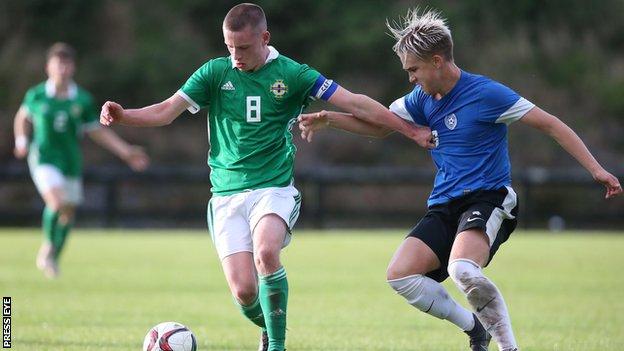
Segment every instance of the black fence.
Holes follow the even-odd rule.
[[[303,194],[303,205],[297,227],[320,228],[351,228],[369,227],[410,228],[426,212],[426,200],[430,192],[434,174],[430,171],[411,168],[320,167],[322,168],[298,170],[296,186]],[[78,212],[78,225],[93,227],[167,227],[194,228],[205,227],[206,205],[211,195],[208,168],[153,168],[143,173],[132,173],[128,169],[115,167],[88,168],[84,174],[85,200]],[[603,187],[595,182],[584,170],[557,170],[533,168],[514,173],[513,186],[520,198],[520,226],[525,228],[576,229],[624,229],[624,198],[605,200]],[[43,204],[34,187],[26,168],[20,167],[0,169],[0,226],[39,226]],[[619,179],[624,179],[624,174],[619,174]]]

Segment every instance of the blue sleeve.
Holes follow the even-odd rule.
[[[513,119],[523,117],[517,115],[517,111],[510,115],[510,113],[516,109],[511,108],[522,99],[516,92],[504,85],[490,80],[482,89],[481,94],[481,99],[479,109],[479,120],[484,122],[493,123],[497,123],[506,122],[509,118]]]
[[[427,126],[429,125],[425,115],[423,105],[424,99],[419,88],[415,88],[412,92],[405,96],[405,105],[406,109],[412,117],[415,123],[422,126]]]

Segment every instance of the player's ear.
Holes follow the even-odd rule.
[[[268,45],[268,44],[270,40],[270,32],[266,31],[265,30],[262,34],[262,40],[264,45]]]
[[[431,59],[431,62],[434,66],[437,69],[441,68],[443,64],[444,60],[441,55],[433,55]]]

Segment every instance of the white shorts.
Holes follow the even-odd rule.
[[[31,176],[39,193],[43,196],[43,194],[48,192],[54,188],[59,188],[63,190],[64,198],[62,202],[66,204],[77,205],[81,203],[83,199],[82,179],[78,177],[65,177],[57,167],[47,164],[41,164],[30,168]]]
[[[253,252],[253,231],[261,218],[269,214],[276,214],[287,224],[288,230],[282,247],[286,247],[289,243],[291,238],[291,231],[299,215],[301,200],[301,195],[293,185],[285,187],[273,187],[247,191],[227,196],[215,196],[210,200],[207,213],[208,219],[208,227],[219,257],[221,259],[238,252]]]

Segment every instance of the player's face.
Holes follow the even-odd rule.
[[[402,54],[400,56],[403,68],[408,74],[410,83],[421,86],[421,89],[426,93],[430,95],[434,95],[438,93],[437,88],[437,82],[439,75],[439,69],[434,62],[433,59],[424,61],[411,54]]]
[[[72,78],[74,74],[75,70],[75,64],[72,59],[64,58],[57,56],[52,56],[47,62],[46,67],[46,71],[49,78],[53,81],[57,83],[65,83],[69,82]]]
[[[223,30],[225,43],[232,58],[237,68],[243,71],[253,71],[260,67],[265,63],[266,57],[266,48],[270,38],[269,31],[259,31],[248,26],[240,31],[231,31],[225,28]]]

